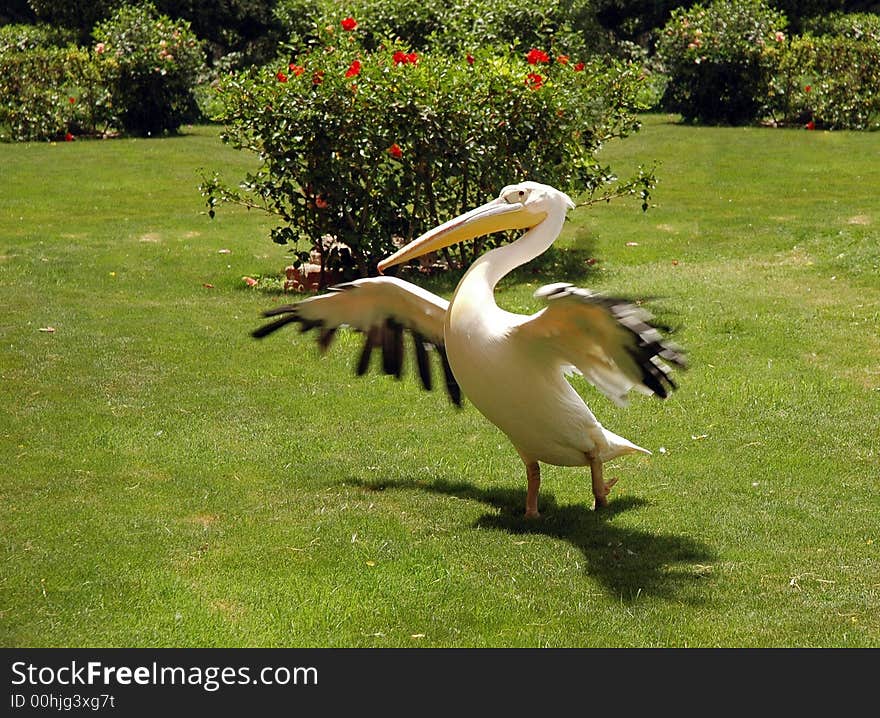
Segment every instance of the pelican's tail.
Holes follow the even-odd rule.
[[[605,462],[623,455],[634,453],[641,453],[651,455],[652,452],[631,442],[624,438],[608,430],[603,427],[604,436],[607,443],[606,448],[601,453],[600,458],[602,462]]]

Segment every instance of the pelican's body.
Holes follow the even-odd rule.
[[[513,314],[498,307],[493,294],[498,281],[514,269],[545,252],[560,233],[568,210],[575,206],[565,194],[545,185],[527,182],[505,187],[497,199],[431,230],[379,264],[379,271],[462,240],[506,229],[528,229],[518,240],[487,252],[472,264],[448,302],[400,279],[385,277],[357,280],[326,294],[268,312],[285,316],[254,332],[260,338],[293,320],[302,323],[304,329],[321,327],[320,345],[326,349],[337,327],[346,324],[368,334],[357,372],[366,371],[373,348],[382,347],[384,372],[400,377],[403,327],[413,332],[420,376],[426,388],[432,388],[425,347],[432,344],[441,354],[450,395],[457,404],[462,390],[476,408],[508,436],[526,465],[528,484],[526,516],[538,516],[539,462],[565,466],[590,466],[596,506],[604,505],[613,482],[602,479],[602,463],[629,452],[651,453],[604,428],[566,378],[567,373],[579,372],[616,403],[623,404],[631,388],[665,397],[672,384],[664,359],[683,367],[683,356],[648,323],[650,315],[634,305],[563,284],[547,285],[535,293],[547,301],[547,307],[531,316]]]
[[[507,435],[525,461],[566,466],[587,466],[595,455],[603,462],[634,450],[648,452],[605,430],[566,378],[562,362],[553,360],[530,345],[531,338],[516,330],[540,315],[527,316],[507,312],[496,305],[494,294],[496,283],[513,269],[547,250],[561,230],[567,208],[563,205],[557,215],[550,216],[514,243],[494,249],[477,259],[459,283],[446,315],[444,334],[449,363],[463,392],[480,412]],[[569,198],[559,193],[560,204]]]
[[[590,456],[596,454],[604,462],[628,451],[620,438],[604,429],[581,397],[566,379],[561,365],[544,363],[541,357],[522,351],[515,351],[516,339],[509,338],[509,330],[529,318],[504,311],[492,303],[478,312],[476,303],[452,301],[444,332],[449,362],[463,393],[484,416],[506,434],[522,456],[541,462],[562,466],[582,466],[590,463]]]

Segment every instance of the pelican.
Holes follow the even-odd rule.
[[[339,326],[347,326],[367,335],[356,369],[358,376],[367,371],[373,349],[381,349],[383,372],[401,377],[404,331],[411,332],[419,375],[424,389],[433,388],[428,350],[440,355],[447,390],[453,403],[460,406],[463,395],[509,438],[525,465],[527,481],[525,516],[537,518],[541,464],[590,467],[595,508],[605,506],[616,479],[604,480],[603,464],[619,456],[651,452],[604,428],[566,377],[578,372],[615,404],[624,405],[631,390],[664,398],[675,388],[670,365],[685,367],[682,351],[663,337],[647,311],[630,302],[561,283],[546,285],[534,292],[546,305],[531,316],[509,313],[495,304],[494,289],[501,278],[546,251],[560,234],[568,211],[576,206],[566,194],[547,185],[527,181],[505,187],[497,198],[430,230],[378,264],[379,272],[455,243],[506,230],[527,230],[514,241],[486,252],[474,261],[448,301],[398,278],[387,276],[361,279],[331,287],[327,293],[266,311],[264,316],[277,318],[252,333],[260,339],[289,323],[298,322],[302,331],[318,329],[319,348],[326,352]]]

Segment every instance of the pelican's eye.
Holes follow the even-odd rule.
[[[505,202],[512,204],[517,203],[524,204],[528,197],[528,192],[521,189],[519,190],[511,190],[504,195]]]

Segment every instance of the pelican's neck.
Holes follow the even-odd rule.
[[[488,301],[494,301],[493,296],[494,290],[498,282],[516,268],[532,260],[547,250],[557,238],[563,227],[565,216],[564,212],[556,216],[550,215],[515,241],[489,251],[477,259],[463,277],[455,294],[465,290],[471,293],[484,292],[489,296],[483,297]]]

